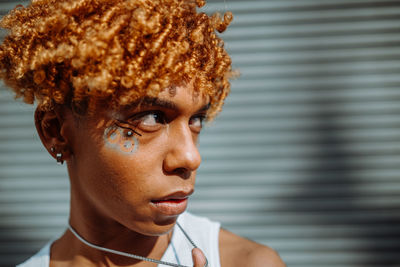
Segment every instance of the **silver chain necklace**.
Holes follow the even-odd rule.
[[[151,262],[163,265],[171,266],[176,267],[190,267],[188,266],[182,265],[163,261],[145,257],[133,254],[115,250],[99,246],[96,245],[86,240],[82,237],[74,230],[70,224],[68,224],[68,229],[74,234],[76,238],[86,245],[95,249],[106,252],[114,254],[131,258],[139,260]],[[184,230],[178,222],[176,222],[177,225],[180,229],[184,235],[194,248],[198,248],[189,236]],[[208,261],[206,257],[206,262],[204,266],[204,267],[208,267]]]

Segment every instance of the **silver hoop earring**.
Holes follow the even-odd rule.
[[[63,163],[62,157],[62,153],[57,153],[56,156],[56,160],[59,165],[62,165]]]

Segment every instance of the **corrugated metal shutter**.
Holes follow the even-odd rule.
[[[210,1],[206,12],[232,10],[235,16],[234,23],[223,36],[235,62],[243,75],[233,83],[232,93],[221,116],[201,135],[201,148],[203,162],[198,174],[198,187],[190,207],[191,211],[221,221],[226,228],[277,249],[288,266],[400,266],[400,37],[400,1],[337,0],[325,1],[310,0],[272,1]],[[27,257],[57,233],[63,230],[68,213],[68,186],[65,167],[58,167],[41,147],[33,126],[33,108],[11,102],[2,89],[0,98],[0,266],[9,266]],[[16,4],[3,1],[0,6],[2,13]]]

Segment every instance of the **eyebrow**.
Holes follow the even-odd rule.
[[[174,110],[178,110],[178,108],[176,104],[170,101],[161,99],[156,97],[148,97],[148,96],[139,100],[137,104],[137,107],[141,108],[142,106],[147,107],[159,107]]]
[[[180,109],[178,107],[174,102],[167,100],[161,99],[156,97],[152,97],[146,96],[135,102],[128,105],[127,109],[135,108],[152,107],[158,107],[172,110],[176,111]],[[202,107],[198,110],[197,109],[196,113],[200,112],[204,112],[208,110],[210,107],[210,103],[208,103]]]
[[[200,108],[197,112],[197,113],[201,112],[205,112],[209,110],[211,105],[212,104],[208,103],[207,104]]]

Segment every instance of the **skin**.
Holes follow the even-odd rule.
[[[67,163],[71,186],[70,223],[75,230],[88,241],[104,247],[157,259],[161,258],[168,246],[178,214],[166,214],[155,208],[152,200],[159,199],[174,193],[189,196],[194,190],[196,171],[202,161],[196,144],[202,127],[201,122],[207,111],[208,99],[194,95],[191,85],[176,87],[175,95],[171,95],[168,90],[162,91],[156,99],[147,99],[141,106],[135,105],[117,110],[108,110],[100,109],[92,115],[78,118],[67,108],[61,108],[54,111],[41,112],[37,111],[35,115],[37,130],[44,145],[53,157],[62,150],[63,158]],[[75,238],[70,231],[66,231],[62,237],[52,244],[50,266],[156,266],[151,263],[105,253],[88,247]],[[284,266],[278,255],[270,249],[221,229],[219,242],[222,267],[247,266]],[[200,249],[193,249],[192,254],[195,267],[205,266],[205,259]],[[118,141],[109,143],[108,138],[110,131],[116,131],[120,134]],[[123,145],[127,140],[133,142],[136,149],[127,152]],[[53,146],[56,152],[50,151]]]
[[[104,139],[105,143],[114,148],[128,155],[132,155],[137,152],[139,144],[138,140],[135,136],[135,131],[128,129],[116,126],[109,126],[104,132]]]

